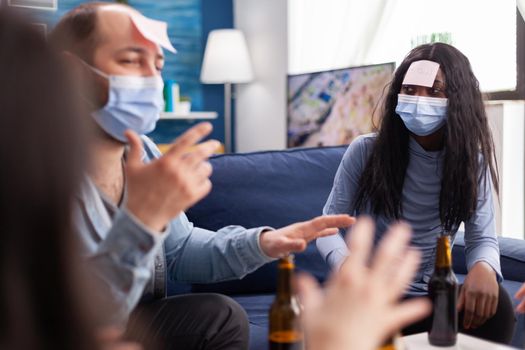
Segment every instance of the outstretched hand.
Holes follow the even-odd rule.
[[[297,283],[300,296],[304,306],[303,320],[307,341],[312,349],[340,350],[349,349],[372,350],[378,348],[385,339],[403,327],[422,318],[430,312],[431,308],[430,302],[424,298],[401,302],[399,300],[416,271],[420,258],[419,252],[408,248],[410,231],[406,225],[400,224],[393,226],[381,242],[370,264],[370,259],[374,230],[374,226],[370,219],[359,219],[347,239],[350,250],[350,255],[339,271],[335,272],[329,281],[324,294],[318,284],[312,277],[305,275],[299,277]]]
[[[261,248],[266,255],[275,258],[285,256],[293,252],[300,252],[306,249],[307,244],[313,240],[322,237],[335,234],[339,232],[339,228],[345,228],[355,223],[355,218],[345,215],[328,215],[317,217],[308,221],[296,223],[277,230],[263,232],[260,237],[260,244]]]

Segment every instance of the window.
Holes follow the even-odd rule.
[[[289,0],[289,73],[293,74],[369,64],[375,64],[394,61],[399,64],[413,47],[425,42],[442,41],[453,44],[467,56],[480,83],[482,91],[489,92],[492,99],[501,98],[510,99],[525,98],[525,75],[518,62],[525,61],[525,25],[521,16],[517,16],[515,0],[446,0],[436,1],[406,0],[319,0],[313,1]]]

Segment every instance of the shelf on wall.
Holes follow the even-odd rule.
[[[162,112],[160,118],[164,120],[190,120],[211,119],[215,119],[219,116],[217,112],[191,112],[188,114],[183,114],[175,112]]]

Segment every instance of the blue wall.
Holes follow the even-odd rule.
[[[130,0],[129,4],[148,17],[164,21],[168,23],[168,33],[173,46],[178,50],[177,54],[173,54],[169,52],[165,52],[166,58],[166,63],[162,74],[165,79],[174,79],[180,86],[181,94],[190,97],[195,110],[202,110],[203,104],[202,86],[199,81],[200,71],[203,49],[201,38],[202,36],[201,0],[166,0],[162,1],[144,0]]]
[[[208,33],[213,29],[233,27],[233,0],[129,0],[130,5],[149,17],[168,22],[169,37],[179,53],[175,54],[166,51],[166,63],[163,73],[164,79],[173,79],[181,85],[181,95],[190,96],[192,103],[192,110],[199,111],[215,111],[219,113],[219,118],[213,121],[214,131],[211,136],[219,140],[224,141],[224,129],[223,114],[224,106],[222,85],[205,85],[200,83],[199,78],[204,50]],[[166,143],[170,142],[181,133],[195,123],[187,121],[161,120],[158,124],[157,129],[150,135],[157,143]],[[89,1],[69,0],[58,0],[58,8],[57,12],[39,11],[33,11],[34,16],[48,24],[51,29],[63,14],[80,4]]]
[[[200,47],[199,59],[191,62],[197,63],[198,67],[197,73],[193,76],[195,82],[199,85],[202,96],[202,104],[197,106],[192,106],[192,110],[216,111],[219,115],[218,119],[211,121],[214,126],[214,130],[211,137],[224,142],[224,121],[223,117],[224,109],[224,92],[223,85],[211,84],[199,84],[199,78],[201,65],[207,38],[210,31],[214,29],[227,28],[233,28],[233,0],[199,0],[200,13],[195,16],[199,18],[200,26],[200,36],[198,39]],[[196,123],[195,121],[183,121],[161,120],[158,124],[157,129],[150,135],[157,143],[167,143],[172,141],[174,137],[180,134]],[[181,94],[185,94],[183,85]],[[160,3],[171,0],[161,0]],[[175,41],[175,47],[180,51]],[[193,44],[197,47],[197,42]],[[185,64],[188,62],[179,62]],[[175,33],[175,37],[179,34]]]
[[[202,29],[203,33],[202,40],[202,45],[204,48],[210,30],[225,28],[233,28],[234,19],[233,14],[233,0],[202,0]],[[219,118],[214,124],[215,133],[222,142],[224,139],[224,86],[217,84],[203,84],[204,106],[204,110],[215,111],[219,112]],[[232,146],[235,151],[235,138],[232,132]],[[232,116],[235,116],[234,105],[232,102]],[[232,123],[234,125],[234,118]]]

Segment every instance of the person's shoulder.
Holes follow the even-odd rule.
[[[372,149],[376,139],[377,135],[374,133],[370,133],[361,135],[355,138],[348,147],[343,157],[342,161],[343,165],[347,170],[351,168],[356,170],[361,171],[367,161]]]
[[[370,145],[374,143],[377,137],[377,133],[369,133],[361,135],[360,135],[355,138],[352,143],[356,143],[366,145]]]
[[[357,151],[365,153],[369,151],[373,146],[377,137],[377,133],[367,133],[369,134],[364,134],[357,137],[352,141],[348,148],[349,151]]]

